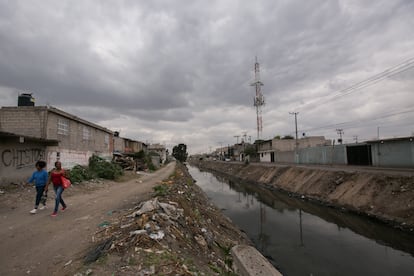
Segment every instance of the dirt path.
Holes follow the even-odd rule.
[[[50,217],[54,203],[52,195],[49,201],[49,208],[34,215],[29,215],[31,204],[27,201],[20,201],[11,208],[6,205],[1,197],[0,219],[0,275],[64,275],[69,273],[65,266],[69,262],[79,261],[92,243],[91,237],[101,223],[115,210],[131,207],[136,203],[148,198],[153,186],[169,176],[174,171],[175,163],[171,163],[154,173],[121,183],[113,183],[91,193],[85,193],[81,191],[73,193],[67,192],[62,195],[69,207],[63,212],[59,212],[57,217]],[[31,199],[35,198],[33,193]]]

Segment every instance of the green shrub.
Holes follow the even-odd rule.
[[[118,165],[107,161],[99,156],[93,155],[93,156],[89,158],[89,170],[97,177],[107,179],[111,179],[111,180],[115,179],[123,174],[122,168]]]
[[[74,166],[69,172],[69,177],[71,181],[75,183],[79,183],[85,180],[89,180],[93,178],[93,174],[92,173],[89,169],[90,168],[86,167],[79,165]]]

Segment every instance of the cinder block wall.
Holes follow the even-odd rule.
[[[0,185],[7,185],[11,183],[21,183],[27,180],[35,170],[35,163],[39,160],[46,160],[46,147],[40,143],[36,142],[25,141],[22,143],[19,142],[19,137],[2,137],[0,145]],[[48,164],[48,169],[53,167],[49,164]]]
[[[46,139],[46,131],[44,122],[47,118],[47,111],[45,107],[2,107],[0,110],[0,130],[2,131],[9,132],[20,135],[29,136],[33,137]]]

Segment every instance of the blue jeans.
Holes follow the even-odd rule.
[[[62,194],[64,190],[62,186],[54,186],[53,185],[56,196],[54,212],[57,212],[59,207],[59,202],[65,209],[66,205],[64,201],[63,202]]]

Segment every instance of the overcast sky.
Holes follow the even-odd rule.
[[[277,135],[295,135],[294,116],[288,112],[298,112],[298,129],[300,137],[304,131],[307,136],[323,135],[330,139],[338,138],[336,128],[343,128],[345,142],[353,142],[356,135],[359,141],[377,138],[378,126],[381,138],[411,136],[414,130],[414,1],[312,0],[267,0],[245,1],[240,0],[88,1],[0,1],[0,106],[16,106],[18,93],[31,91],[36,99],[36,105],[51,105],[113,130],[120,131],[121,136],[146,142],[166,144],[170,148],[179,143],[186,143],[190,153],[207,152],[222,145],[234,144],[238,140],[233,136],[246,134],[253,141],[257,138],[256,125],[256,111],[253,105],[254,87],[250,86],[254,79],[254,62],[257,55],[261,71],[262,90],[266,103],[263,107],[263,139],[269,139]],[[343,90],[386,70],[385,74],[356,89]]]

